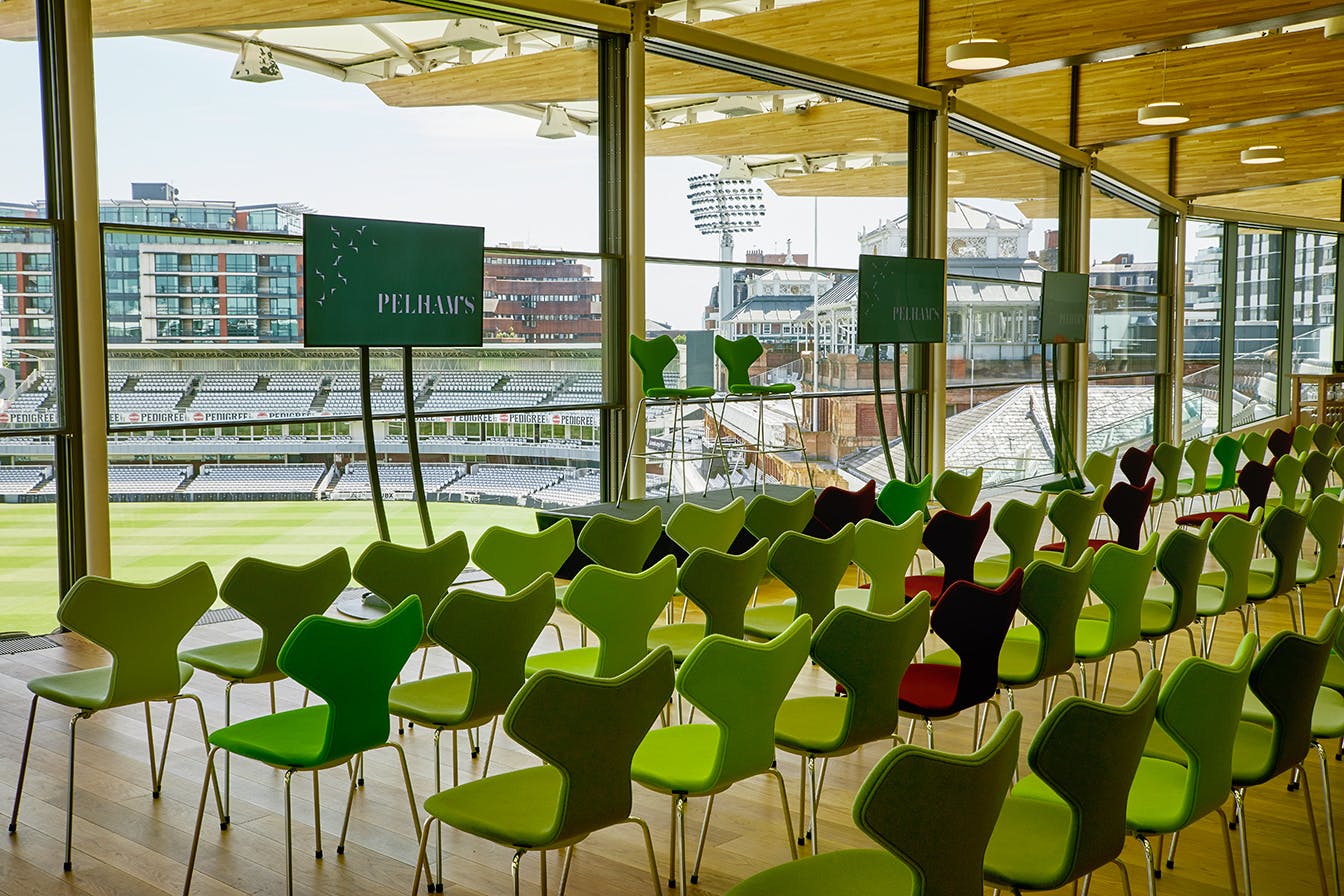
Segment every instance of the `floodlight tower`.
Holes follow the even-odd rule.
[[[720,172],[688,177],[688,194],[694,226],[702,235],[718,234],[720,238],[720,261],[727,263],[733,260],[734,234],[750,232],[758,228],[765,211],[762,188],[753,185],[750,170],[741,156],[729,158]],[[724,264],[720,269],[717,309],[719,323],[732,308],[733,274],[730,264]]]

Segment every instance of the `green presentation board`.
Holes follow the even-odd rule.
[[[1089,278],[1087,274],[1046,271],[1043,278],[1041,310],[1040,344],[1080,343],[1086,341],[1087,308],[1089,296]]]
[[[304,216],[304,344],[310,347],[434,347],[481,346],[483,334],[484,229],[477,227],[378,220],[308,214]]]
[[[857,341],[864,344],[901,343],[942,343],[945,337],[946,285],[946,264],[944,260],[872,255],[860,255],[859,266]]]

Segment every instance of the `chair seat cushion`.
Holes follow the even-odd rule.
[[[730,385],[728,392],[734,395],[775,395],[788,394],[795,391],[796,385],[792,383],[778,383],[765,385],[747,384]]]
[[[899,692],[899,703],[901,712],[930,718],[957,712],[962,708],[955,705],[961,671],[959,667],[925,662],[911,664],[902,679]]]
[[[1109,654],[1109,646],[1111,639],[1109,610],[1101,605],[1105,615],[1094,618],[1088,617],[1081,617],[1075,628],[1075,656],[1083,660],[1096,660],[1104,658]],[[1090,607],[1084,611],[1094,609]]]
[[[251,677],[256,673],[261,657],[262,640],[258,638],[228,642],[191,649],[179,654],[179,659],[198,669],[226,679],[240,682]],[[285,675],[277,670],[273,675],[258,680],[266,681],[283,679]]]
[[[1026,686],[1035,683],[1039,677],[1042,659],[1040,653],[1040,630],[1031,624],[1011,628],[999,652],[998,679],[1001,684],[1011,688]],[[928,654],[923,662],[959,667],[960,661],[956,653],[948,648]]]
[[[1145,597],[1141,604],[1140,631],[1142,636],[1146,638],[1157,638],[1170,633],[1173,620],[1173,605],[1169,602],[1163,602],[1159,600],[1150,600]]]
[[[553,669],[588,676],[593,676],[597,667],[599,649],[596,645],[534,655],[527,657],[525,664],[525,672],[529,677],[544,669]]]
[[[780,746],[795,752],[822,754],[837,749],[843,741],[848,703],[848,698],[832,696],[815,696],[784,700],[776,717],[775,726],[775,742]]]
[[[1042,784],[1039,788],[1028,785],[1036,776],[1030,776],[1019,783],[1004,802],[983,860],[985,879],[990,883],[1032,891],[1056,889],[1067,883],[1075,825],[1073,813],[1067,804]]]
[[[705,398],[713,396],[715,392],[714,387],[702,386],[694,386],[683,388],[659,387],[648,388],[643,391],[646,397],[656,399],[670,399],[675,400],[695,398]]]
[[[944,580],[941,574],[934,575],[923,575],[907,576],[905,582],[905,592],[907,599],[913,599],[922,591],[927,591],[934,602],[941,596],[944,586]]]
[[[1272,728],[1254,721],[1244,719],[1239,722],[1234,744],[1232,764],[1232,781],[1234,786],[1253,786],[1264,783],[1270,779],[1274,760],[1274,740]]]
[[[705,795],[725,789],[731,782],[718,782],[718,755],[721,732],[715,724],[683,724],[649,731],[632,758],[631,778],[642,785],[663,793],[683,793],[690,796]]]
[[[837,590],[835,597],[835,603],[837,607],[844,606],[867,610],[872,592],[869,587],[845,587]]]
[[[1344,696],[1328,687],[1324,687],[1319,690],[1313,709],[1312,724],[1312,736],[1318,740],[1324,740],[1344,737]],[[1262,725],[1272,725],[1272,715],[1264,705],[1248,690],[1243,702],[1242,719]]]
[[[1209,521],[1216,523],[1226,516],[1235,516],[1242,519],[1247,519],[1248,515],[1245,511],[1228,510],[1224,509],[1190,514],[1177,517],[1176,522],[1177,526],[1198,528],[1202,526],[1204,522]]]
[[[1259,601],[1268,599],[1275,596],[1273,579],[1272,575],[1252,569],[1248,578],[1247,591],[1247,601]]]
[[[1006,581],[1013,568],[1009,566],[1011,558],[1007,555],[999,555],[978,561],[974,565],[973,577],[976,584],[990,588],[998,588]]]
[[[1299,559],[1296,568],[1296,583],[1301,585],[1312,584],[1316,566],[1315,562]],[[1252,560],[1251,569],[1254,573],[1259,573],[1266,577],[1272,577],[1275,561],[1274,557],[1261,557]]]
[[[110,691],[111,665],[93,669],[64,673],[32,679],[27,684],[30,691],[38,696],[56,703],[76,709],[97,710],[109,708],[108,696]],[[190,664],[179,662],[180,684],[179,689],[187,684],[195,670]],[[155,696],[165,700],[177,695],[175,692]],[[144,702],[141,695],[136,702]]]
[[[1196,596],[1196,611],[1198,616],[1215,616],[1236,609],[1224,606],[1225,596],[1222,587],[1226,575],[1220,571],[1202,574]],[[1174,603],[1174,589],[1169,585],[1164,584],[1148,588],[1144,600],[1169,605]]]
[[[425,811],[452,827],[478,837],[513,847],[535,848],[548,845],[557,821],[563,789],[563,776],[554,766],[544,765],[495,775],[487,778],[466,782],[430,797],[424,803]]]
[[[389,706],[391,714],[430,727],[470,727],[469,707],[473,676],[469,670],[396,685],[390,689]],[[493,713],[483,717],[487,719],[493,717]]]
[[[795,620],[796,610],[795,605],[778,604],[749,608],[744,615],[744,631],[755,638],[772,639],[784,631]]]
[[[319,705],[262,716],[217,729],[210,736],[210,743],[236,755],[244,756],[279,768],[311,768],[332,759],[323,752],[328,716],[328,706]]]
[[[676,665],[682,663],[694,648],[705,636],[705,624],[692,622],[667,625],[655,627],[648,634],[647,645],[650,651],[663,644],[671,648]]]
[[[1060,541],[1042,546],[1036,550],[1041,552],[1062,553],[1066,551],[1066,542]],[[1100,549],[1104,545],[1113,542],[1108,539],[1087,539],[1087,546],[1092,548],[1094,552]]]
[[[1344,691],[1344,660],[1339,655],[1332,652],[1329,656],[1323,681],[1325,687],[1338,691]]]
[[[1140,761],[1129,793],[1126,815],[1126,824],[1133,831],[1145,833],[1171,833],[1185,827],[1190,820],[1185,810],[1183,796],[1189,771],[1184,765],[1165,758],[1145,755]]]
[[[814,896],[825,893],[835,893],[847,896],[915,896],[924,892],[911,868],[895,856],[880,849],[849,849],[804,858],[779,865],[757,874],[729,890],[727,896]]]

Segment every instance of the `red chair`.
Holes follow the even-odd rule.
[[[1293,436],[1291,430],[1277,429],[1270,433],[1267,442],[1269,451],[1272,458],[1276,459],[1292,452],[1293,446]]]
[[[907,599],[913,598],[922,591],[928,592],[934,605],[938,603],[946,587],[957,581],[973,581],[975,562],[986,538],[991,524],[991,506],[987,502],[971,516],[960,515],[945,509],[935,513],[923,531],[923,543],[942,565],[942,571],[925,575],[907,576],[905,588]]]
[[[989,589],[964,580],[952,582],[931,614],[930,627],[957,655],[958,665],[911,663],[902,678],[899,690],[899,707],[901,714],[924,719],[929,747],[933,748],[933,720],[953,717],[964,710],[986,702],[995,696],[998,684],[998,664],[1000,651],[1020,603],[1023,571],[1017,567],[999,589]],[[914,720],[907,740],[913,737]]]
[[[817,538],[831,538],[848,524],[854,524],[871,517],[876,511],[876,484],[873,479],[854,492],[833,486],[826,487],[817,497],[812,518],[804,529],[804,534]]]
[[[1230,515],[1248,519],[1257,510],[1266,506],[1268,494],[1273,480],[1273,472],[1278,457],[1274,457],[1268,465],[1254,461],[1248,461],[1238,473],[1236,483],[1248,500],[1245,509],[1229,508],[1185,515],[1177,518],[1176,522],[1178,526],[1199,527],[1207,520],[1212,520],[1215,524],[1224,517]]]
[[[1103,501],[1103,509],[1114,525],[1116,532],[1114,542],[1132,550],[1139,550],[1142,540],[1142,526],[1151,505],[1156,479],[1150,478],[1141,488],[1126,482],[1115,482]],[[1045,545],[1038,550],[1064,553],[1066,546],[1062,541]],[[1113,540],[1107,539],[1089,539],[1088,544],[1094,551]]]
[[[1144,450],[1133,447],[1127,449],[1121,457],[1119,464],[1121,471],[1130,484],[1137,488],[1142,486],[1149,476],[1156,447],[1155,443]]]

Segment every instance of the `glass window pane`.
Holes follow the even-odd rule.
[[[1186,254],[1184,268],[1184,297],[1185,301],[1183,391],[1189,424],[1182,432],[1186,438],[1206,436],[1218,431],[1221,360],[1223,228],[1221,222],[1190,220],[1186,226]]]
[[[4,5],[3,20],[4,30],[0,37],[0,84],[4,84],[3,115],[3,162],[0,166],[0,217],[46,217],[45,184],[38,44],[36,40],[36,4],[31,0],[15,0]]]
[[[0,226],[0,291],[0,383],[0,431],[20,429],[54,429],[61,424],[55,338],[54,292],[51,255],[51,230],[44,226]]]
[[[1292,373],[1332,372],[1335,313],[1335,298],[1338,258],[1338,235],[1313,232],[1298,232],[1296,236],[1294,251],[1292,322],[1293,326]]]
[[[23,632],[37,634],[53,631],[57,628],[56,611],[59,602],[56,523],[56,484],[54,476],[54,447],[51,437],[11,437],[0,439],[0,536],[5,547],[0,565],[0,588],[4,588],[4,598],[0,600],[0,633]]]
[[[1280,302],[1280,269],[1282,258],[1282,231],[1240,224],[1236,229],[1235,286],[1233,318],[1234,364],[1232,386],[1233,422],[1236,427],[1278,414],[1278,377]]]

